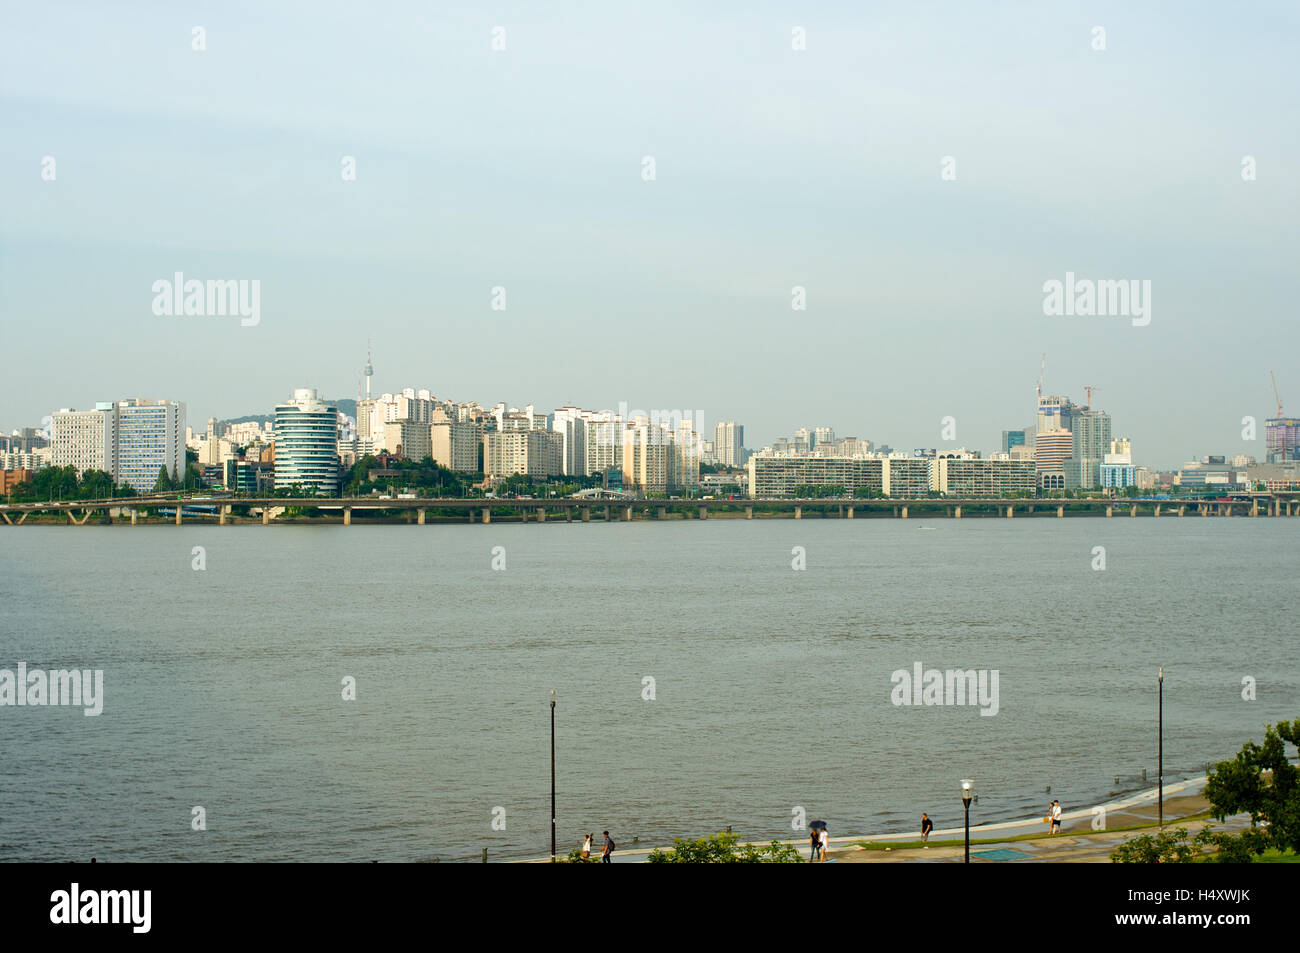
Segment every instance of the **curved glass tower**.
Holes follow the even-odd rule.
[[[276,406],[274,422],[274,465],[276,489],[298,487],[308,494],[336,494],[339,483],[339,459],[337,449],[338,414],[336,405],[321,400],[315,389],[297,388],[288,402]]]

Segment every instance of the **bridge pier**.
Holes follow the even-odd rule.
[[[802,509],[801,505],[796,505],[794,509],[794,518],[798,520],[802,518]]]
[[[707,507],[702,505],[699,508],[699,520],[707,520]]]
[[[491,507],[483,507],[481,515],[481,522],[484,524],[490,524],[491,520]]]
[[[545,523],[547,514],[545,507],[539,507],[537,510],[537,521],[540,523]]]
[[[633,517],[633,507],[629,505],[623,508],[623,513],[621,517],[622,521],[632,521]]]
[[[1158,518],[1161,514],[1161,504],[1157,502],[1154,508],[1154,516]]]
[[[1223,515],[1231,518],[1233,509],[1232,504],[1224,504],[1223,511]]]
[[[132,507],[131,514],[131,525],[137,525],[137,511]]]
[[[352,507],[344,507],[343,512],[343,525],[350,526],[352,518]]]
[[[847,513],[846,518],[851,520],[855,518],[855,507],[850,505],[847,509]]]
[[[230,507],[223,504],[218,506],[218,523],[222,526],[226,525],[226,517]]]
[[[426,521],[426,510],[422,508],[417,510],[417,525],[425,525]]]
[[[1180,504],[1178,508],[1178,516],[1181,517],[1185,516],[1186,508],[1186,504]]]
[[[954,519],[959,519],[962,517],[962,507],[959,505],[953,509],[952,515]]]
[[[908,506],[902,506],[901,509],[901,515],[900,513],[902,519],[908,519]]]
[[[261,513],[262,525],[269,525],[269,511],[267,507],[263,506],[261,509]]]
[[[667,510],[666,506],[658,506],[656,509],[656,517],[658,520],[662,520],[666,519],[667,515]]]
[[[1011,505],[1007,505],[1006,516],[1009,519],[1013,518],[1014,512],[1014,507]]]
[[[1107,504],[1106,509],[1106,517],[1108,518],[1113,517],[1113,512],[1114,508],[1112,504]]]
[[[604,518],[606,522],[611,521],[611,507],[607,505],[604,508]]]
[[[1130,517],[1137,517],[1138,507],[1136,504],[1132,504],[1130,508]]]
[[[1203,517],[1208,517],[1210,513],[1211,506],[1208,504],[1203,502],[1197,505],[1200,512]]]
[[[745,518],[748,520],[752,520],[754,517],[753,505],[747,505],[745,509]],[[852,511],[850,508],[850,519],[851,517]]]
[[[175,526],[182,526],[182,509],[181,504],[178,500],[175,511]]]
[[[1064,518],[1064,504],[1058,504],[1057,509],[1057,518]]]
[[[590,506],[583,506],[581,509],[581,522],[585,523],[590,522],[591,514]]]
[[[571,523],[573,518],[572,513],[572,507],[568,506],[564,506],[564,511],[566,522]]]

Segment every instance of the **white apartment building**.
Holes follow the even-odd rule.
[[[436,410],[430,427],[430,455],[435,462],[456,472],[474,473],[479,471],[479,450],[482,443],[483,429],[478,425],[453,419],[442,409]]]
[[[572,406],[555,409],[552,415],[551,429],[560,435],[561,443],[561,465],[563,474],[571,476],[587,476],[586,428],[582,409]]]

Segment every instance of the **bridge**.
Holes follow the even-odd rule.
[[[111,499],[0,504],[0,525],[21,525],[33,513],[66,513],[70,524],[84,525],[94,513],[104,513],[109,522],[136,522],[156,512],[179,526],[186,522],[260,522],[266,526],[293,510],[299,515],[316,514],[315,521],[351,525],[354,516],[378,511],[386,517],[396,512],[422,526],[431,513],[439,519],[490,523],[493,517],[519,522],[544,522],[550,519],[615,522],[637,519],[709,518],[710,513],[731,518],[781,517],[801,519],[806,515],[824,518],[890,517],[904,519],[920,517],[967,517],[1164,516],[1275,517],[1300,515],[1300,491],[1269,491],[1214,498],[952,498],[791,498],[673,499],[642,497],[442,498],[203,496],[148,495]]]

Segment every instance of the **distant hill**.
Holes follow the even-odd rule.
[[[256,414],[224,419],[220,421],[227,424],[236,424],[255,421],[263,424],[270,423],[273,418],[273,414]],[[355,420],[356,416],[356,398],[344,398],[329,402],[336,403],[339,411]]]

